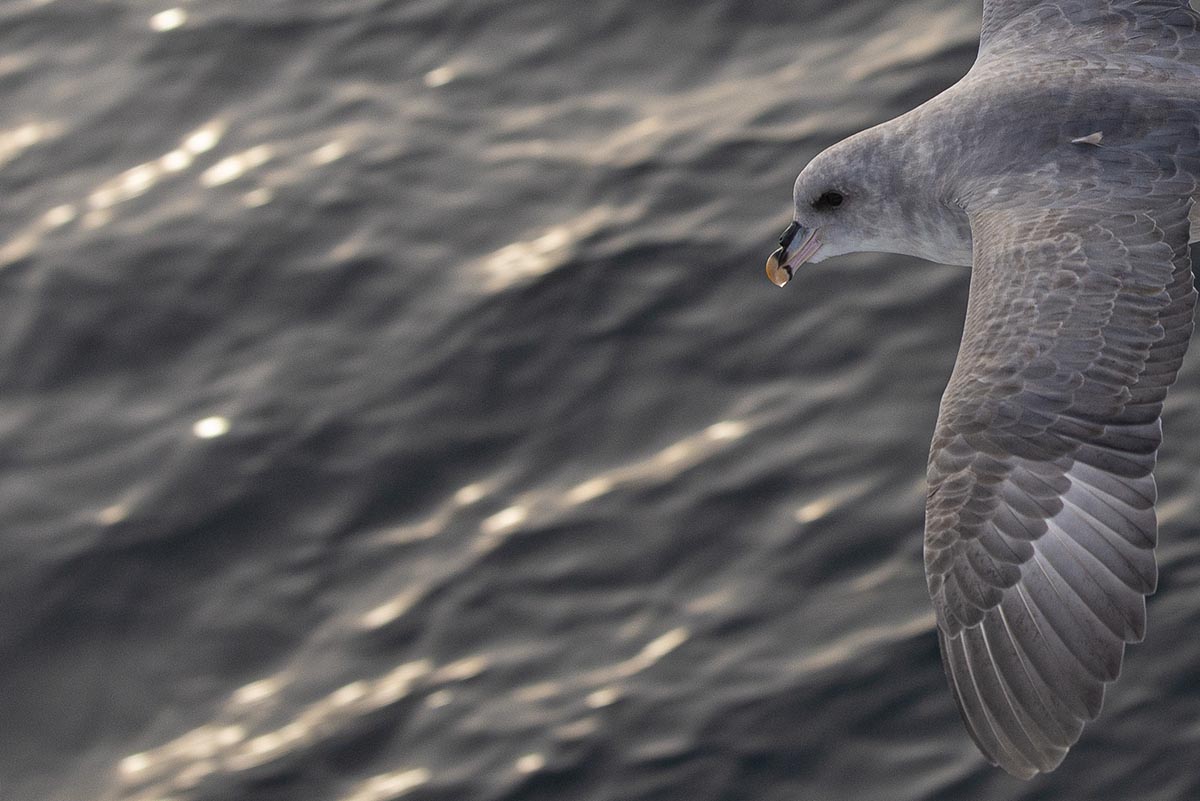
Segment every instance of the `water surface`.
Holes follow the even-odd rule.
[[[912,107],[953,83],[973,61],[980,5],[947,0],[664,3],[328,0],[183,3],[7,0],[0,7],[0,550],[0,794],[28,801],[511,799],[643,800],[1192,799],[1198,797],[1200,534],[1200,371],[1190,358],[1167,405],[1160,469],[1161,575],[1145,643],[1129,650],[1124,676],[1059,772],[1023,784],[987,766],[967,738],[942,675],[921,563],[924,457],[964,317],[968,271],[891,256],[852,256],[805,268],[784,293],[767,283],[760,265],[789,216],[793,177],[824,146]]]

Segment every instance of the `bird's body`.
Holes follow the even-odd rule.
[[[1146,596],[1155,590],[1156,492],[1152,471],[1161,437],[1160,408],[1188,347],[1196,298],[1189,247],[1194,200],[1200,192],[1200,19],[1183,0],[986,0],[979,58],[961,82],[917,109],[829,148],[802,172],[796,184],[796,221],[767,268],[774,281],[785,284],[798,255],[819,260],[847,252],[882,250],[972,267],[970,298],[958,360],[942,401],[929,459],[925,562],[947,676],[969,731],[987,758],[1024,778],[1058,766],[1086,722],[1099,714],[1105,684],[1118,677],[1125,644],[1142,639]]]

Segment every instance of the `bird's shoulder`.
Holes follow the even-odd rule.
[[[979,63],[986,68],[1001,71],[1011,62],[1036,63],[1043,69],[1057,65],[1080,69],[1106,69],[1110,71],[1127,71],[1138,67],[1188,71],[1200,70],[1200,17],[1185,0],[989,0],[985,4],[981,33]]]

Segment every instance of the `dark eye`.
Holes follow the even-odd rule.
[[[844,199],[843,195],[834,191],[829,191],[824,193],[812,204],[815,209],[822,210],[838,207],[843,203]]]

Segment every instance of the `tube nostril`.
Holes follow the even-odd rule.
[[[784,231],[779,240],[779,245],[786,251],[795,237],[800,228],[800,224],[794,220]]]

